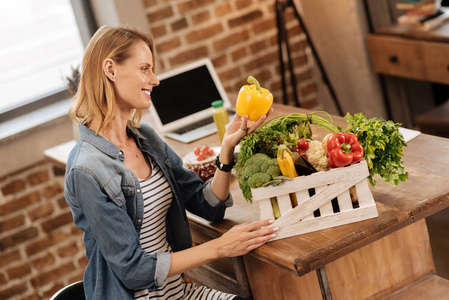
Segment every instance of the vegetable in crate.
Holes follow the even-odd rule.
[[[277,161],[279,165],[281,171],[284,176],[291,178],[297,177],[299,176],[296,170],[295,165],[292,158],[290,154],[290,151],[287,146],[283,144],[279,146],[277,154]],[[296,207],[298,204],[296,194],[293,193],[289,195],[292,207]]]
[[[310,124],[314,124],[332,133],[338,132],[338,128],[333,125],[330,115],[325,112],[318,111],[307,114],[295,113],[279,116],[271,119],[264,124],[256,131],[246,136],[241,143],[240,151],[238,155],[237,167],[243,166],[248,159],[257,153],[263,153],[273,158],[277,156],[277,149],[280,144],[296,145],[300,138],[311,139],[312,135]],[[321,113],[327,114],[329,121],[317,115]]]
[[[359,161],[363,158],[364,150],[362,145],[358,141],[356,135],[350,132],[343,133],[337,133],[333,134],[327,139],[326,150],[327,155],[328,159],[328,164],[331,168],[342,167],[355,163]]]
[[[299,177],[300,176],[309,175],[317,171],[313,165],[302,155],[301,155],[297,152],[293,152],[291,153],[292,161],[293,159],[295,169]]]
[[[252,121],[256,121],[262,116],[268,113],[273,101],[273,97],[271,93],[266,89],[261,87],[259,83],[253,76],[249,76],[247,80],[251,85],[244,85],[239,91],[236,103],[236,110],[238,115],[243,116],[248,115],[248,120]]]
[[[300,138],[298,141],[296,146],[295,147],[296,150],[299,154],[302,151],[306,151],[309,147],[309,142],[304,138]]]
[[[279,145],[283,144],[292,145],[296,145],[300,138],[310,139],[312,135],[310,124],[314,124],[332,133],[338,132],[338,128],[333,125],[330,115],[325,112],[313,112],[309,114],[295,113],[279,116],[271,119],[264,124],[256,131],[246,136],[240,144],[240,151],[238,155],[236,166],[237,172],[237,177],[242,176],[242,170],[245,166],[247,161],[257,154],[264,154],[272,158],[276,158]],[[242,184],[241,180],[239,180],[240,187],[243,195],[246,201],[252,202],[251,188],[246,184]],[[317,115],[319,113],[327,114],[329,121]],[[280,183],[280,180],[275,183]]]
[[[251,202],[251,188],[254,188],[271,185],[276,185],[289,178],[281,176],[281,171],[277,162],[276,159],[273,159],[266,155],[261,153],[253,155],[250,159],[248,159],[243,167],[238,167],[236,171],[236,176],[243,195],[246,200]]]
[[[348,125],[345,132],[351,132],[355,134],[362,145],[364,149],[364,157],[367,163],[369,170],[369,181],[373,187],[376,183],[374,177],[374,173],[387,183],[391,184],[398,185],[400,181],[405,181],[408,177],[408,172],[405,172],[402,159],[403,155],[403,148],[407,145],[402,135],[399,131],[400,124],[377,118],[372,118],[368,119],[363,113],[358,113],[351,116],[349,113],[344,117]]]
[[[296,152],[303,156],[306,160],[307,159],[307,155],[305,153],[309,147],[309,142],[304,138],[300,138],[298,141],[296,146],[295,147]]]
[[[326,154],[324,148],[323,150],[322,142],[315,140],[309,142],[309,147],[306,151],[305,154],[307,157],[307,161],[312,165],[316,172],[317,171],[325,171],[330,170],[327,159]]]
[[[277,161],[279,165],[281,171],[283,175],[287,177],[292,178],[299,176],[295,168],[294,163],[287,146],[283,144],[279,146],[277,154]]]

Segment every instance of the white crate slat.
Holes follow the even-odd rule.
[[[353,208],[352,202],[349,190],[344,192],[338,196],[338,201],[339,207],[341,212],[351,211]]]
[[[259,201],[258,202],[259,205],[260,219],[270,219],[274,218],[274,214],[272,208],[271,201],[268,197],[268,199],[262,199]]]
[[[278,226],[282,227],[288,224],[290,219],[295,218],[293,219],[301,220],[310,213],[314,211],[335,197],[339,194],[341,194],[341,190],[347,189],[352,185],[348,183],[341,182],[329,185],[326,189],[316,194],[300,206],[298,206],[293,209],[288,214],[289,218],[278,218],[275,222]]]
[[[346,167],[333,169],[329,171],[316,173],[306,176],[297,177],[282,184],[276,187],[267,187],[252,189],[253,201],[258,203],[261,211],[261,220],[263,215],[268,215],[268,213],[262,213],[262,209],[268,209],[268,206],[264,203],[268,197],[275,197],[281,200],[282,205],[281,216],[270,226],[279,226],[280,230],[274,240],[323,229],[342,225],[376,217],[378,216],[376,205],[368,185],[368,169],[365,161]],[[355,186],[360,207],[354,209],[348,189]],[[296,193],[298,198],[298,206],[294,208],[291,207],[289,193]],[[337,198],[340,211],[334,212],[331,200]],[[313,212],[319,208],[321,217],[314,217]],[[309,189],[315,189],[315,193],[311,198],[309,195]]]
[[[315,231],[339,226],[347,224],[365,220],[377,217],[378,215],[376,206],[370,206],[372,207],[359,208],[356,214],[350,211],[346,212],[341,212],[333,215],[322,217],[315,218],[311,220],[305,221],[293,222],[289,225],[290,227],[288,232],[283,232],[280,230],[276,237],[269,241],[272,241],[285,238],[296,235],[303,234]]]
[[[281,216],[283,216],[287,214],[288,212],[292,210],[291,202],[289,194],[285,194],[278,197],[277,198],[279,208]]]
[[[358,196],[360,192],[360,196],[358,198],[359,206],[362,207],[370,206],[371,204],[374,200],[372,199],[372,195],[370,192],[370,190],[368,184],[368,180],[364,181],[363,181],[355,185],[356,190]]]
[[[331,215],[334,213],[331,201],[327,202],[324,205],[319,208],[320,214],[322,216],[326,216]],[[319,193],[327,188],[327,186],[319,186],[321,187],[316,187],[315,190],[316,193]]]
[[[300,205],[306,201],[310,198],[310,195],[308,189],[307,190],[303,190],[298,192],[296,192],[297,199],[298,201],[298,205]],[[313,219],[314,218],[313,213],[303,218],[303,220]]]
[[[307,176],[300,176],[287,181],[278,186],[269,186],[261,188],[252,189],[253,200],[275,197],[288,193],[296,192],[319,186],[330,184],[336,182],[354,172],[367,177],[369,174],[366,163],[364,161],[348,167],[341,168],[337,168],[327,171],[318,172]]]

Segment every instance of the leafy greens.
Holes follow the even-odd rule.
[[[387,183],[391,184],[398,185],[400,181],[405,181],[408,177],[408,172],[405,172],[402,159],[403,155],[403,147],[408,146],[399,130],[400,124],[377,118],[372,118],[368,119],[363,113],[357,113],[352,116],[348,113],[344,118],[348,125],[345,131],[355,133],[359,141],[363,146],[365,152],[364,157],[367,163],[370,174],[368,178],[373,187],[377,183],[373,176],[376,174]]]

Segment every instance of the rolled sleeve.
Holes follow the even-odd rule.
[[[233,204],[233,199],[231,193],[228,194],[228,198],[224,201],[221,201],[215,194],[212,190],[211,185],[211,181],[207,182],[203,189],[204,197],[207,202],[210,206],[215,207],[221,203],[224,203],[226,207],[231,207]]]
[[[154,280],[155,282],[156,288],[158,288],[162,287],[168,274],[170,266],[170,253],[166,252],[157,252],[156,255],[157,260],[156,265],[155,276]]]

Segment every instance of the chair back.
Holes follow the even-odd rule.
[[[61,289],[52,296],[50,300],[85,300],[85,298],[83,286],[83,281],[79,281],[74,283],[73,283]]]

